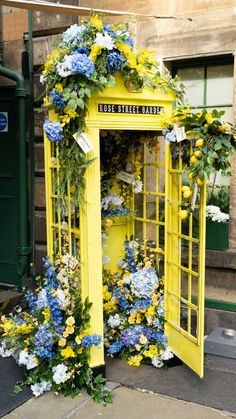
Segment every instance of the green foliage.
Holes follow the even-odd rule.
[[[222,186],[214,185],[208,187],[207,201],[207,205],[211,205],[218,206],[223,213],[229,214],[230,199],[229,188],[228,186]]]

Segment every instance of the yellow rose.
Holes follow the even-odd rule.
[[[60,340],[59,338],[58,344],[60,347],[64,347],[66,344],[66,339],[65,338],[61,338]]]
[[[102,19],[101,21],[98,17],[98,15],[94,15],[96,16],[91,17],[91,22],[94,27],[95,27],[99,32],[102,27],[103,25]]]
[[[81,340],[79,336],[76,336],[75,341],[79,346],[81,344]]]
[[[67,326],[73,326],[75,324],[75,320],[73,316],[71,316],[67,318],[66,322]]]
[[[74,327],[72,326],[67,326],[65,330],[65,332],[69,334],[73,334],[74,332]]]

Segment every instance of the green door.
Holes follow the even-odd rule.
[[[18,156],[18,137],[17,114],[17,102],[15,96],[14,89],[0,89],[0,283],[5,283],[14,285],[19,285],[19,281],[17,271],[17,251],[19,244],[19,222],[18,183],[18,167],[19,163]]]

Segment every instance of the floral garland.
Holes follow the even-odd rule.
[[[159,63],[155,60],[153,51],[139,50],[135,47],[127,24],[110,25],[105,23],[97,16],[93,16],[89,22],[85,21],[79,26],[75,23],[62,34],[62,39],[57,50],[53,50],[47,61],[44,65],[41,77],[41,81],[46,87],[44,106],[55,110],[58,118],[56,122],[47,119],[44,124],[44,130],[48,139],[58,145],[59,151],[60,177],[59,194],[64,195],[69,181],[72,187],[72,197],[76,206],[81,202],[84,188],[84,174],[86,169],[91,162],[86,157],[73,137],[75,133],[82,133],[85,129],[85,119],[87,111],[87,104],[92,93],[102,91],[107,87],[115,86],[115,75],[120,73],[126,84],[131,84],[136,90],[146,86],[163,90],[171,90],[180,96],[183,89],[177,85],[178,78],[173,79],[168,75],[162,77],[159,70]]]
[[[167,345],[167,337],[163,331],[164,317],[163,284],[158,278],[154,263],[155,253],[150,250],[149,255],[145,254],[145,246],[134,240],[126,240],[124,244],[125,252],[124,258],[119,261],[121,272],[112,275],[108,270],[104,270],[104,285],[103,289],[104,307],[105,335],[105,346],[107,349],[107,354],[112,357],[116,355],[123,359],[127,359],[129,366],[139,366],[141,362],[148,362],[158,368],[162,367],[167,360],[174,356]]]
[[[38,287],[36,293],[29,291],[26,296],[30,312],[22,312],[19,306],[16,314],[12,314],[8,317],[2,316],[0,326],[3,330],[3,338],[0,348],[0,356],[5,357],[13,356],[18,364],[25,370],[26,381],[16,384],[15,392],[21,391],[22,385],[29,384],[33,393],[37,397],[47,391],[52,390],[57,393],[73,397],[79,393],[83,385],[87,386],[88,391],[96,401],[103,403],[111,402],[111,395],[109,391],[104,385],[105,380],[101,375],[94,378],[93,373],[89,366],[89,353],[88,349],[92,346],[101,346],[101,336],[91,333],[89,325],[89,310],[91,305],[87,300],[82,304],[80,296],[80,287],[79,264],[77,260],[67,254],[62,258],[61,263],[57,262],[53,266],[47,258],[45,264],[46,272],[44,277],[38,279]]]
[[[182,157],[183,167],[187,171],[190,184],[182,187],[183,198],[179,215],[181,219],[185,219],[191,211],[191,202],[195,185],[201,187],[210,176],[219,170],[228,175],[230,174],[231,162],[232,155],[236,148],[236,131],[235,126],[224,122],[222,118],[224,111],[219,112],[216,110],[209,112],[206,110],[196,113],[192,112],[188,109],[179,108],[175,110],[170,114],[162,114],[162,119],[163,133],[166,139],[170,143],[173,165],[178,165],[179,157]],[[182,140],[178,142],[178,128],[184,128],[181,131]]]

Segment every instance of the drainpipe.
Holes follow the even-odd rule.
[[[16,96],[18,104],[18,127],[19,149],[19,240],[18,255],[17,272],[19,276],[19,288],[22,288],[25,284],[28,273],[28,260],[31,250],[28,244],[27,217],[27,190],[26,186],[27,170],[26,147],[26,104],[27,92],[25,85],[24,78],[19,74],[0,65],[0,75],[16,82]]]

